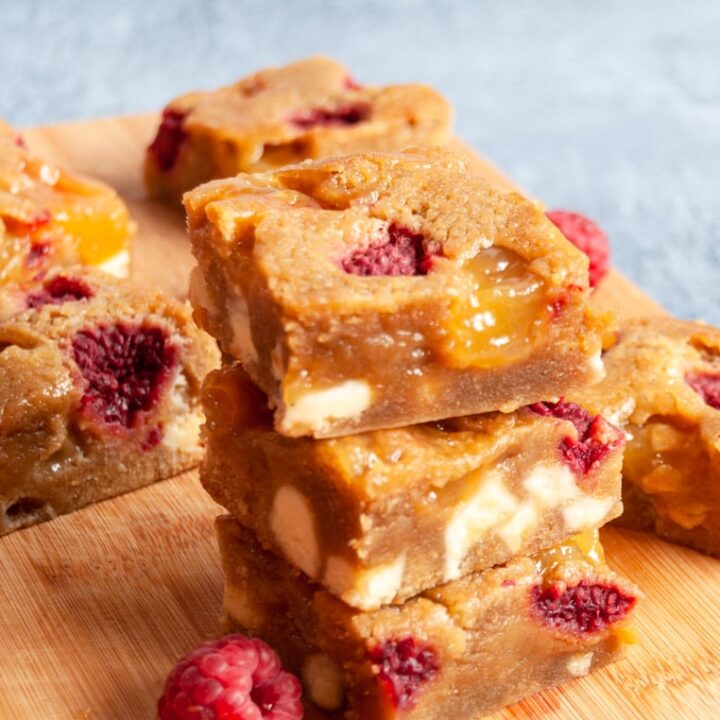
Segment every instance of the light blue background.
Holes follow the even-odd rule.
[[[365,82],[423,81],[439,87],[457,107],[457,132],[550,206],[577,209],[599,220],[611,237],[616,265],[678,315],[720,322],[720,0],[521,0],[461,2],[405,0],[308,0],[293,2],[250,0],[126,0],[110,3],[97,0],[0,0],[0,114],[19,126],[154,109],[184,90],[221,85],[260,67],[323,52],[340,58]]]

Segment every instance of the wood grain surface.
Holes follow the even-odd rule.
[[[0,539],[0,720],[130,720],[152,718],[163,680],[177,658],[200,641],[218,634],[223,582],[211,522],[220,509],[201,490],[195,473],[188,474]],[[609,528],[602,531],[610,565],[639,584],[646,596],[637,613],[638,644],[632,647],[625,659],[592,675],[535,696],[495,714],[492,719],[590,720],[611,718],[716,720],[720,715],[720,561],[662,542],[648,535]],[[150,138],[155,118],[145,116],[68,124],[26,131],[31,146],[47,157],[112,183],[126,199],[139,226],[133,265],[134,278],[184,298],[191,261],[181,213],[145,200],[140,177],[141,150]],[[661,307],[617,273],[612,273],[597,294],[598,302],[616,308],[623,317],[662,312]],[[500,174],[473,155],[476,168],[506,183]]]

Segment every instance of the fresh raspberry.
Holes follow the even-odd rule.
[[[303,713],[300,682],[295,676],[282,670],[279,659],[272,649],[259,639],[252,639],[236,634],[203,644],[179,661],[169,676],[158,704],[158,720],[301,720]]]
[[[623,619],[635,605],[637,597],[625,593],[614,584],[594,583],[588,580],[582,580],[579,584],[563,589],[554,584],[544,588],[539,585],[532,587],[532,607],[531,614],[549,628],[569,633],[592,633],[600,631],[610,625]]]
[[[90,287],[84,282],[78,279],[62,275],[58,275],[44,283],[42,290],[28,295],[26,301],[27,308],[37,309],[45,305],[52,304],[60,305],[66,302],[76,301],[91,298],[93,293]]]
[[[586,410],[577,404],[562,400],[556,403],[541,402],[530,406],[531,410],[540,415],[553,417],[572,422],[577,431],[577,438],[568,436],[563,439],[560,447],[564,461],[576,475],[584,476],[601,463],[608,454],[624,443],[624,435],[610,424],[601,416],[592,417]]]
[[[148,148],[148,152],[154,157],[156,163],[161,170],[166,172],[172,169],[177,160],[181,146],[187,137],[184,127],[184,121],[187,113],[170,109],[164,109],[162,119],[155,138]]]
[[[14,144],[19,147],[23,148],[27,148],[27,146],[26,142],[24,138],[21,134],[19,134],[14,137]]]
[[[591,287],[596,287],[609,271],[610,263],[610,251],[608,237],[593,221],[577,213],[567,211],[558,210],[547,213],[547,217],[552,221],[569,241],[589,257],[589,279]]]
[[[335,108],[314,108],[306,110],[300,110],[290,114],[287,119],[290,123],[303,130],[307,130],[317,127],[337,127],[357,124],[367,119],[370,113],[370,107],[366,103],[343,104]]]
[[[426,275],[431,266],[433,258],[439,255],[439,250],[435,243],[427,243],[423,235],[392,223],[389,227],[387,239],[373,243],[363,249],[354,251],[342,260],[342,269],[349,274],[365,276],[411,276]]]
[[[141,413],[151,409],[159,397],[162,384],[176,363],[176,348],[167,341],[166,333],[160,328],[141,325],[114,324],[77,332],[72,341],[73,358],[86,382],[86,386],[80,405],[109,424],[116,424],[129,428],[133,426]]]
[[[685,377],[685,381],[694,391],[700,395],[706,404],[715,409],[720,409],[720,375],[708,373],[688,373]]]
[[[353,76],[347,75],[343,82],[343,87],[348,90],[354,91],[361,90],[363,86],[358,82],[357,82]]]
[[[411,636],[399,640],[391,639],[375,647],[371,653],[371,660],[378,673],[379,678],[394,707],[406,710],[414,705],[415,697],[422,686],[433,678],[440,670],[439,658],[433,648],[417,641]]]

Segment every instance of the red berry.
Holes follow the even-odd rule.
[[[601,463],[610,452],[624,443],[624,436],[601,416],[592,417],[586,410],[577,404],[561,400],[556,403],[541,402],[531,405],[529,409],[540,415],[553,417],[572,422],[577,431],[577,439],[569,435],[563,439],[560,446],[563,459],[576,475],[584,476]]]
[[[589,279],[591,288],[597,286],[607,273],[610,265],[610,251],[608,237],[593,221],[577,213],[567,211],[558,210],[547,213],[547,217],[552,221],[569,241],[589,257]]]
[[[181,146],[187,137],[184,127],[184,123],[187,113],[170,109],[164,109],[162,119],[155,138],[148,148],[148,152],[154,157],[156,163],[161,170],[166,172],[172,169],[177,160]]]
[[[142,325],[115,324],[99,326],[93,329],[77,332],[72,341],[72,354],[86,385],[80,405],[109,424],[117,424],[128,428],[134,425],[140,413],[150,410],[159,397],[162,384],[176,363],[176,348],[168,342],[166,333],[160,328]]]
[[[394,707],[406,710],[414,705],[416,695],[423,685],[432,679],[440,670],[439,658],[433,648],[417,641],[411,636],[399,640],[391,639],[375,647],[371,653],[371,660],[377,671],[381,682]]]
[[[301,720],[303,713],[301,698],[301,685],[295,676],[283,671],[277,655],[261,640],[247,638],[241,635],[228,635],[220,640],[204,643],[180,660],[168,677],[158,705],[158,720]]]
[[[570,633],[592,633],[600,631],[610,625],[623,619],[635,605],[637,598],[626,593],[613,584],[595,583],[583,579],[578,585],[561,589],[556,584],[544,588],[539,585],[532,587],[532,607],[531,614],[549,628]]]
[[[364,249],[352,251],[350,255],[343,259],[341,264],[344,271],[350,274],[365,276],[411,276],[426,275],[431,266],[433,257],[439,255],[434,243],[427,243],[422,235],[393,223],[389,226],[387,239],[372,243]]]
[[[357,124],[367,119],[370,113],[370,107],[365,103],[344,104],[334,108],[315,108],[307,110],[301,110],[291,113],[287,118],[288,122],[303,130],[307,130],[317,127],[339,127]]]
[[[91,288],[84,282],[78,279],[61,275],[57,275],[48,281],[44,283],[42,290],[28,295],[26,299],[26,307],[36,309],[49,304],[54,304],[58,305],[66,302],[75,301],[91,298],[93,295]]]
[[[27,267],[32,269],[38,267],[50,253],[51,249],[51,244],[47,242],[40,242],[36,243],[32,243],[26,260]]]
[[[720,409],[720,375],[708,373],[688,373],[685,377],[685,381],[694,391],[700,395],[706,404],[715,409]]]

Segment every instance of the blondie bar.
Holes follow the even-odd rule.
[[[459,157],[438,148],[401,153],[361,155],[302,164],[262,175],[245,175],[204,185],[185,195],[191,240],[199,264],[190,283],[197,322],[219,340],[224,352],[242,361],[251,376],[270,398],[278,431],[289,436],[327,437],[495,410],[510,411],[538,400],[552,399],[601,377],[601,317],[589,308],[588,261],[533,204],[517,194],[499,191],[471,173]]]
[[[577,533],[601,525],[621,513],[620,480],[624,435],[600,418],[593,419],[579,406],[566,403],[537,405],[508,414],[493,413],[324,440],[285,437],[274,431],[265,398],[237,365],[211,373],[204,386],[206,459],[201,467],[201,480],[212,497],[256,533],[260,541],[351,605],[365,609],[405,600],[429,587],[546,547]]]
[[[127,276],[129,265],[129,241],[134,229],[125,206],[114,190],[103,184],[70,173],[30,153],[22,137],[0,119],[0,283],[29,281],[52,267],[80,264],[95,266],[121,276]]]
[[[614,346],[604,354],[608,375],[602,383],[575,394],[577,399],[594,412],[602,413],[626,431],[628,439],[623,470],[623,496],[625,511],[618,523],[637,529],[652,530],[662,537],[714,555],[720,555],[720,330],[705,325],[666,318],[651,318],[632,322],[623,327]]]
[[[529,557],[519,556],[503,566],[472,574],[426,592],[399,606],[389,606],[370,612],[357,611],[316,586],[279,558],[261,549],[251,533],[229,515],[216,521],[226,581],[224,608],[227,631],[239,629],[262,638],[277,651],[287,669],[301,676],[308,699],[337,717],[352,720],[436,720],[443,717],[473,719],[543,689],[582,675],[619,657],[624,643],[633,637],[626,623],[637,601],[637,589],[608,569],[595,531]]]
[[[151,194],[179,202],[183,192],[211,179],[233,176],[239,172],[259,172],[303,160],[358,152],[397,150],[413,145],[440,144],[448,141],[451,122],[450,104],[435,91],[423,85],[399,85],[380,88],[357,84],[343,65],[323,57],[313,57],[283,67],[266,69],[214,92],[193,92],[175,99],[165,108],[157,134],[147,151],[145,166],[146,184]]]
[[[198,394],[205,374],[219,363],[217,347],[193,324],[188,307],[156,293],[140,290],[93,269],[69,268],[49,273],[44,280],[20,287],[8,286],[0,289],[0,304],[6,316],[0,319],[0,535],[55,517],[91,503],[163,479],[198,464],[202,449],[198,431],[203,418]]]

